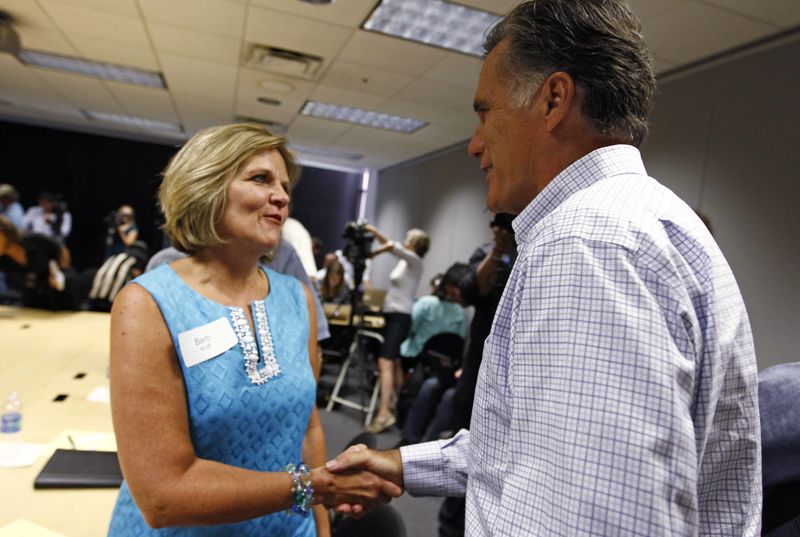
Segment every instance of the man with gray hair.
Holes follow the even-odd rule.
[[[331,469],[365,468],[392,479],[414,495],[466,495],[466,535],[759,535],[761,507],[761,476],[756,364],[749,321],[734,276],[713,238],[692,209],[646,173],[638,148],[645,137],[655,82],[639,21],[624,2],[612,0],[531,0],[516,7],[489,33],[474,106],[480,121],[468,148],[486,174],[489,210],[513,213],[518,255],[484,347],[470,428],[452,438],[383,452],[354,447],[329,463]],[[338,506],[341,512],[360,512],[360,506]]]

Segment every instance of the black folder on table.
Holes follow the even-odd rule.
[[[120,486],[123,480],[116,452],[57,449],[36,478],[34,484],[34,489],[59,488],[115,488]]]

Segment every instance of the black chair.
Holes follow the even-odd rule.
[[[397,416],[399,425],[402,426],[409,411],[414,402],[424,381],[431,376],[437,376],[442,384],[446,388],[455,384],[454,372],[461,367],[463,359],[464,339],[460,334],[445,332],[433,336],[427,340],[421,352],[413,361],[413,365],[406,370],[406,375],[397,406]]]
[[[438,376],[445,386],[453,385],[454,381],[453,373],[462,366],[464,342],[463,337],[455,333],[440,333],[429,338],[418,357],[419,364],[428,369],[430,373]]]
[[[773,366],[760,372],[758,385],[762,443],[763,503],[762,536],[777,537],[800,537],[800,452],[800,362],[792,362]]]
[[[390,505],[383,505],[371,511],[361,519],[347,517],[339,521],[333,529],[332,533],[333,537],[406,537],[406,530],[404,522],[399,512]]]
[[[370,449],[375,449],[377,446],[377,437],[375,434],[368,431],[363,431],[350,440],[345,447],[343,451],[354,445],[360,444],[364,444]]]

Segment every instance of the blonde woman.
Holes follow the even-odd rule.
[[[426,232],[419,229],[410,229],[402,243],[389,240],[378,229],[371,225],[366,225],[365,229],[373,234],[381,245],[371,253],[371,257],[387,252],[397,257],[398,261],[390,275],[390,285],[384,300],[383,309],[385,319],[384,342],[378,358],[380,390],[379,408],[373,421],[367,426],[367,430],[374,433],[379,433],[396,424],[396,417],[392,410],[392,399],[395,392],[399,393],[403,378],[400,356],[400,345],[407,336],[411,326],[411,314],[417,289],[423,272],[422,259],[430,247],[430,239]]]
[[[400,492],[369,474],[353,474],[341,480],[326,471],[324,437],[315,405],[316,345],[315,311],[310,291],[294,278],[276,273],[260,265],[260,258],[277,247],[298,167],[282,139],[255,125],[237,124],[201,130],[176,154],[166,168],[159,195],[166,230],[176,248],[190,255],[146,273],[124,288],[113,303],[111,329],[111,381],[112,413],[124,478],[108,535],[243,535],[330,536],[327,511],[320,503],[333,504],[348,496],[366,504]]]

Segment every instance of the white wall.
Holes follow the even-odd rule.
[[[716,239],[733,269],[746,303],[753,328],[760,369],[779,363],[800,360],[800,180],[800,106],[800,40],[701,73],[661,84],[652,123],[652,134],[644,149],[645,162],[651,175],[661,180],[691,205],[700,209],[710,218]]]
[[[717,239],[739,282],[751,319],[760,369],[779,363],[800,360],[800,183],[800,106],[800,41],[711,68],[697,74],[660,82],[649,142],[642,150],[648,171],[692,206],[699,208],[710,217]],[[485,210],[485,185],[476,160],[467,157],[466,144],[430,158],[380,172],[375,189],[375,223],[391,237],[400,239],[409,227],[422,227],[432,235],[432,251],[427,255],[424,282],[456,260],[465,260],[477,245],[491,238],[487,225],[491,217]],[[373,280],[379,288],[386,286],[393,259],[378,259],[374,265]],[[423,284],[417,292],[424,295],[428,286]]]
[[[375,204],[375,225],[391,239],[402,240],[407,230],[413,227],[424,229],[431,235],[431,249],[423,260],[425,268],[418,295],[428,294],[428,282],[435,273],[444,272],[454,261],[466,261],[477,246],[491,239],[488,223],[493,217],[485,208],[485,185],[478,161],[467,156],[466,146],[459,146],[451,151],[423,160],[381,171],[378,177]],[[386,254],[375,259],[372,270],[372,280],[377,287],[384,288],[388,285],[388,276],[397,259]]]

